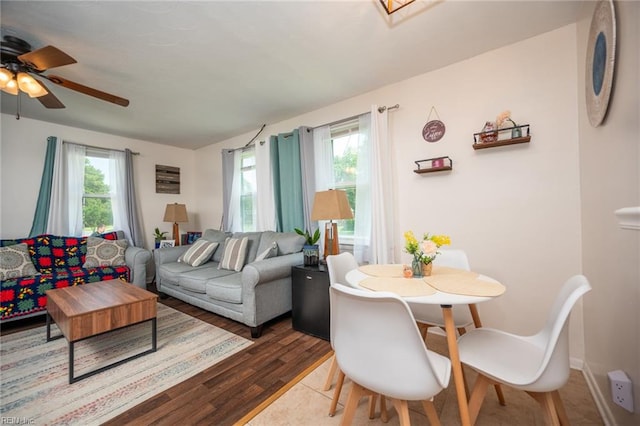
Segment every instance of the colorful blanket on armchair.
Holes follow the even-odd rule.
[[[93,268],[83,268],[87,251],[87,237],[69,237],[44,234],[36,237],[12,240],[0,240],[0,247],[5,247],[23,243],[27,245],[30,258],[37,272],[33,275],[11,278],[0,281],[0,321],[32,314],[46,310],[46,290],[84,284],[113,279],[121,279],[129,282],[129,269],[126,265],[118,266],[104,266]],[[117,239],[117,234],[113,232],[100,235],[104,239],[113,240]]]

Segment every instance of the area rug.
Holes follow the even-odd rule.
[[[249,346],[253,342],[158,303],[157,338],[157,351],[143,356],[70,385],[68,381],[68,345],[65,338],[46,343],[46,330],[44,326],[0,337],[1,387],[0,418],[10,418],[23,424],[54,425],[71,424],[98,425],[126,411],[153,396],[181,382]],[[144,323],[76,343],[75,348],[75,377],[151,347],[151,323]],[[60,334],[54,325],[52,335]]]

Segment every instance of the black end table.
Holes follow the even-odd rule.
[[[293,329],[308,334],[327,340],[330,340],[330,313],[329,290],[330,284],[328,272],[325,265],[313,266],[306,266],[300,265],[292,267],[292,323]]]

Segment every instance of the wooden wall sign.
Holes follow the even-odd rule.
[[[156,165],[156,193],[173,194],[180,194],[180,168],[176,167],[161,165]]]
[[[435,107],[432,106],[429,115],[427,119],[428,121],[423,128],[422,133],[424,139],[428,142],[436,142],[440,140],[444,135],[446,131],[446,128],[444,124],[440,119]],[[433,120],[429,120],[432,112],[436,115],[437,119]]]
[[[444,135],[446,130],[445,126],[443,122],[439,120],[431,120],[424,125],[423,132],[423,138],[428,142],[436,142],[440,140]]]

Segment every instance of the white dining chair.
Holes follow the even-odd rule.
[[[525,391],[542,405],[547,423],[552,425],[569,424],[558,390],[567,383],[570,374],[569,359],[569,320],[572,309],[578,300],[592,288],[587,279],[583,275],[577,275],[570,278],[562,287],[550,311],[544,326],[538,333],[530,336],[521,336],[494,329],[484,327],[472,330],[460,337],[458,342],[460,361],[479,373],[473,388],[469,403],[469,411],[472,425],[477,418],[489,384],[499,383]]]
[[[330,285],[337,283],[348,285],[346,278],[346,274],[350,271],[358,268],[358,264],[352,253],[348,252],[344,252],[337,255],[329,255],[326,259],[329,276]],[[343,373],[339,369],[334,355],[331,360],[329,371],[324,385],[323,390],[328,391],[330,388],[337,374],[336,386],[329,412],[329,416],[333,416],[335,413],[345,378]]]
[[[331,343],[340,368],[352,382],[348,399],[345,406],[341,425],[351,425],[361,396],[370,394],[379,395],[391,399],[400,419],[400,425],[410,425],[408,401],[421,401],[430,423],[439,426],[439,420],[432,398],[448,386],[451,373],[451,364],[448,358],[428,350],[407,303],[391,292],[368,292],[335,283],[330,289],[331,317]],[[387,420],[383,403],[383,421]]]
[[[408,302],[424,338],[427,337],[428,328],[433,326],[438,327],[444,330],[445,326],[441,307],[434,305],[415,303]],[[448,267],[463,270],[470,271],[470,265],[466,251],[459,249],[440,249],[440,254],[433,260],[434,266]],[[469,309],[468,305],[454,305],[452,308],[454,323],[459,335],[465,334],[468,328],[472,326],[474,322]],[[502,390],[498,384],[494,387],[501,406],[506,404]],[[465,387],[468,395],[468,386],[465,378]]]

